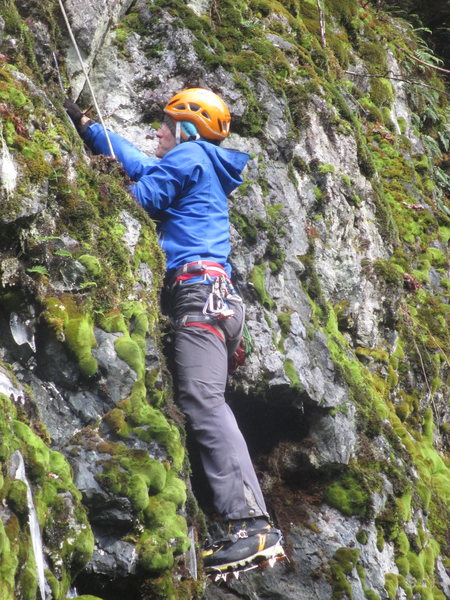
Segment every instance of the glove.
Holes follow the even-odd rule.
[[[85,116],[84,114],[76,103],[68,99],[64,100],[64,107],[68,115],[72,121],[75,127],[81,135],[91,123],[91,121],[87,122],[82,125],[80,120]]]

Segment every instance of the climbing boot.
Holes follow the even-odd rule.
[[[282,545],[282,536],[281,531],[271,526],[266,518],[250,518],[243,520],[230,521],[228,528],[228,535],[207,545],[202,554],[205,573],[212,577],[225,575],[268,565],[272,566],[276,561],[285,559],[285,555]]]

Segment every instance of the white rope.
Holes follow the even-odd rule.
[[[65,10],[63,5],[62,0],[59,0],[59,4],[71,39],[75,49],[87,83],[93,99],[94,105],[105,134],[111,156],[116,159],[107,129],[98,106],[94,92],[86,69],[84,64],[76,41]]]

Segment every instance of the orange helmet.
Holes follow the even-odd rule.
[[[187,121],[192,123],[196,126],[200,136],[206,139],[215,140],[222,140],[229,135],[231,117],[228,108],[221,98],[213,92],[202,88],[189,88],[178,93],[169,100],[163,111],[176,121]]]

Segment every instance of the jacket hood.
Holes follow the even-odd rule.
[[[188,144],[196,144],[200,146],[208,156],[212,163],[221,184],[226,195],[230,194],[234,189],[242,183],[241,173],[250,158],[249,154],[240,151],[227,149],[205,141],[192,141]]]

